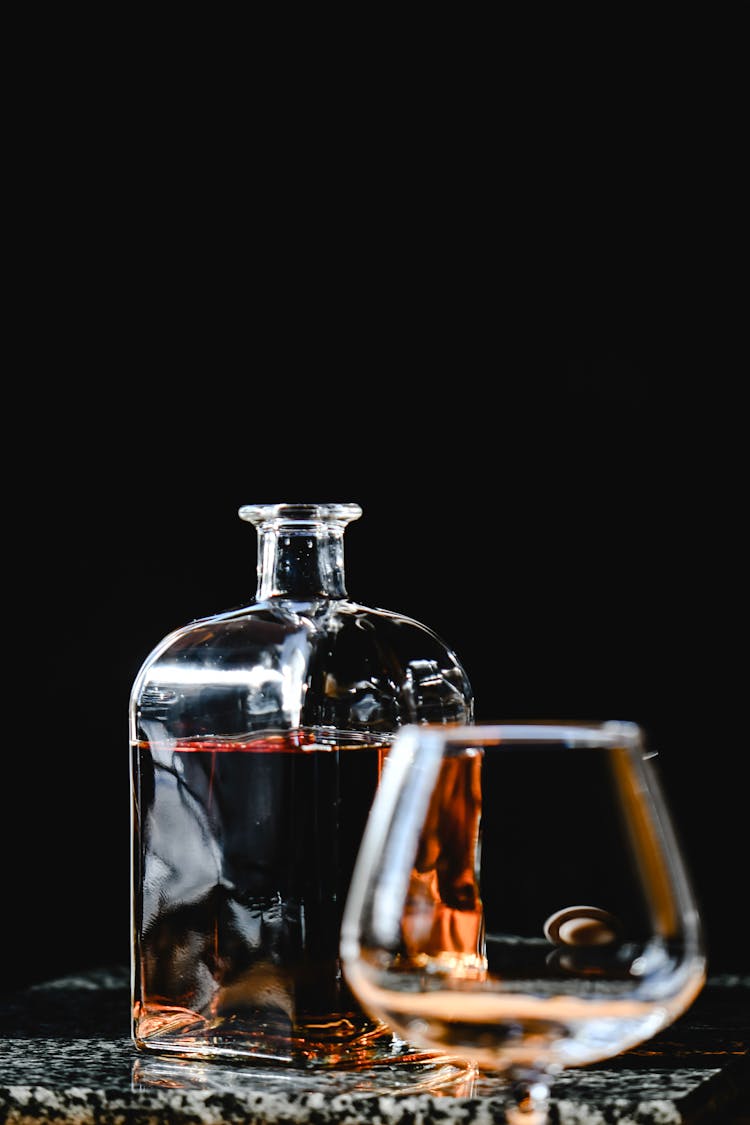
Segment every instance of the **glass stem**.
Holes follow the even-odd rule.
[[[509,1125],[548,1125],[549,1119],[548,1114],[553,1075],[541,1071],[516,1068],[508,1075],[511,1088],[511,1098],[506,1109],[506,1119]]]

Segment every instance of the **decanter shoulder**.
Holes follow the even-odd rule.
[[[469,678],[455,654],[432,629],[404,615],[334,599],[301,602],[271,599],[194,622],[169,634],[145,660],[131,693],[131,716],[134,724],[162,724],[162,733],[197,734],[219,731],[237,733],[259,729],[328,726],[351,730],[368,729],[389,732],[408,722],[469,722],[474,711]]]
[[[406,722],[470,722],[473,717],[473,694],[468,676],[456,654],[434,630],[413,618],[387,610],[343,602],[335,610],[335,627],[329,627],[326,663],[326,698],[329,705],[336,699],[347,703],[353,719],[384,727],[401,725]]]
[[[282,604],[258,603],[243,606],[218,614],[197,619],[168,633],[146,657],[133,684],[130,703],[138,700],[147,684],[152,681],[193,684],[219,678],[226,680],[227,673],[237,669],[280,663],[292,637],[297,637],[296,644],[305,643],[315,628],[311,621]]]
[[[381,608],[366,607],[352,602],[339,602],[335,610],[335,616],[341,623],[337,632],[346,631],[351,637],[364,635],[376,638],[379,647],[386,645],[403,656],[421,654],[424,659],[446,660],[450,664],[461,667],[457,656],[447,644],[432,628],[409,616]]]

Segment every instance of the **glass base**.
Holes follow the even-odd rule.
[[[134,1068],[139,1081],[170,1085],[197,1082],[200,1089],[231,1078],[231,1087],[236,1088],[238,1077],[254,1088],[262,1078],[262,1089],[267,1089],[267,1080],[285,1091],[291,1088],[376,1094],[433,1092],[445,1090],[455,1096],[468,1092],[477,1072],[473,1062],[458,1056],[413,1047],[379,1022],[342,1019],[314,1024],[310,1021],[292,1037],[277,1026],[236,1019],[208,1024],[187,1011],[174,1009],[168,1013],[161,1009],[160,1018],[140,1019],[134,1030],[135,1044],[141,1055]],[[148,1037],[140,1034],[148,1028]]]
[[[292,1028],[288,1022],[249,1020],[233,1014],[231,1018],[209,1020],[187,1009],[159,1007],[133,1021],[133,1038],[139,1051],[177,1056],[183,1059],[221,1060],[230,1062],[272,1064],[301,1068],[354,1069],[379,1065],[401,1065],[418,1057],[414,1050],[382,1024],[368,1019],[340,1018],[306,1022]]]
[[[416,1051],[389,1036],[392,1052],[373,1063],[341,1068],[277,1065],[257,1059],[209,1061],[197,1058],[182,1058],[143,1054],[134,1062],[132,1078],[134,1089],[166,1088],[174,1090],[215,1092],[241,1099],[251,1095],[256,1098],[260,1090],[266,1097],[295,1097],[301,1093],[320,1093],[329,1098],[344,1094],[360,1097],[431,1095],[437,1097],[473,1097],[477,1069],[471,1060],[429,1052]]]

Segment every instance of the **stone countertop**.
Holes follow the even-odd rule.
[[[0,1121],[23,1123],[51,1122],[156,1125],[165,1121],[188,1125],[287,1123],[318,1125],[427,1125],[431,1122],[485,1125],[504,1121],[502,1099],[485,1091],[482,1082],[449,1064],[427,1067],[424,1077],[443,1081],[438,1090],[421,1094],[419,1073],[399,1088],[402,1077],[382,1068],[377,1071],[326,1074],[186,1061],[137,1054],[129,1038],[129,994],[126,970],[101,969],[82,976],[56,980],[0,999]],[[647,1043],[606,1062],[565,1072],[555,1083],[550,1112],[550,1125],[744,1125],[750,1118],[750,977],[724,975],[710,980],[687,1014]]]

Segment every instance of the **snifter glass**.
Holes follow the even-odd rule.
[[[345,976],[366,1010],[416,1045],[470,1056],[481,1070],[475,1093],[507,1094],[510,1120],[545,1121],[550,1087],[560,1070],[608,1058],[650,1038],[686,1010],[704,983],[705,962],[698,914],[670,817],[640,730],[634,723],[510,723],[464,727],[410,726],[399,733],[389,755],[356,865],[343,922],[341,947]]]
[[[362,514],[356,503],[246,505],[239,514],[258,529],[256,597],[238,609],[196,621],[168,635],[147,658],[133,686],[130,708],[133,808],[133,1038],[138,1049],[195,1058],[259,1059],[286,1066],[354,1067],[406,1056],[408,1047],[361,1009],[342,977],[338,949],[341,914],[363,828],[393,734],[407,722],[463,723],[472,719],[472,689],[457,656],[429,628],[400,614],[360,605],[347,597],[342,542],[347,524]]]

